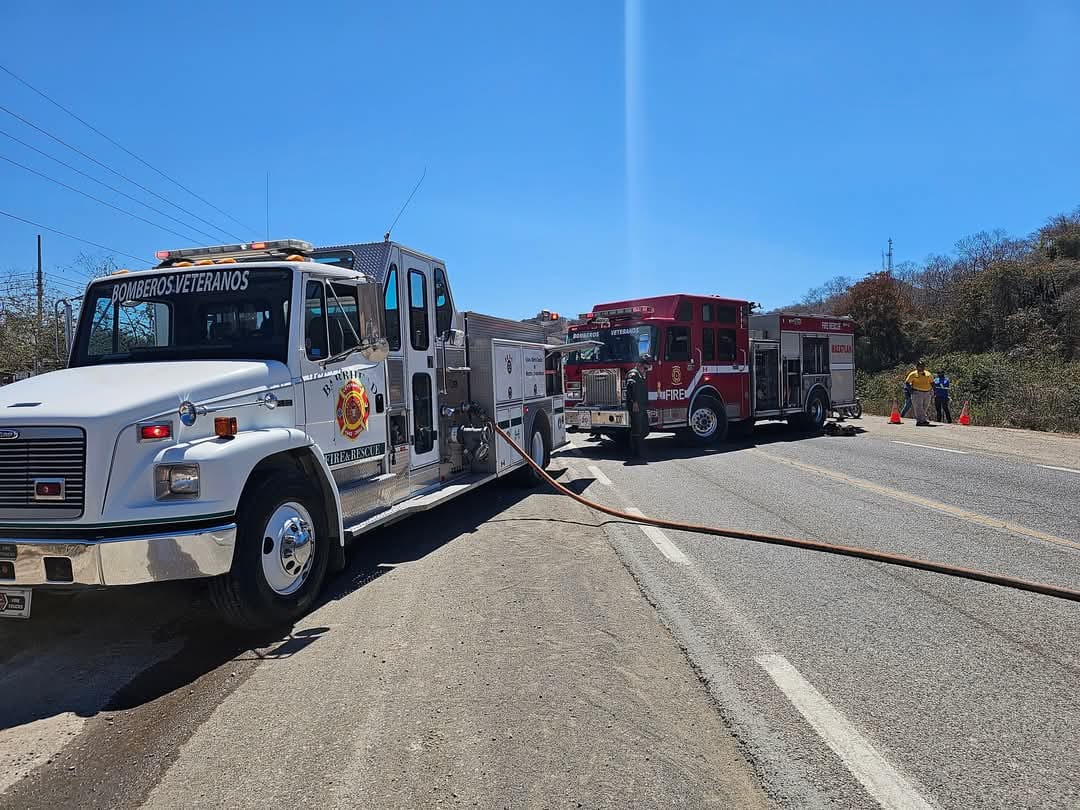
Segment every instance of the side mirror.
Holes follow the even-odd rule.
[[[389,353],[389,344],[386,339],[381,337],[370,340],[359,350],[366,360],[377,363],[385,360]]]

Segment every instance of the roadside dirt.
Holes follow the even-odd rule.
[[[845,422],[863,429],[867,434],[875,437],[946,446],[951,448],[1001,456],[1037,464],[1080,468],[1080,436],[1075,435],[973,425],[945,424],[934,423],[930,428],[916,427],[913,419],[904,419],[902,425],[890,425],[885,417],[865,415],[860,419]]]
[[[0,745],[37,736],[55,753],[20,764],[28,774],[0,795],[0,807],[264,807],[268,806],[373,807],[765,807],[759,784],[686,659],[609,545],[594,515],[563,497],[491,487],[366,538],[322,607],[289,633],[244,644],[222,635],[192,596],[191,617],[173,609],[168,624],[147,620],[147,602],[137,602],[126,620],[136,646],[122,668],[97,658],[92,646],[96,633],[108,638],[101,655],[115,656],[126,595],[93,593],[81,599],[80,616],[93,617],[115,603],[101,628],[82,629],[78,646],[46,626],[9,637],[26,655],[41,654],[72,673],[59,684],[69,695],[60,701],[39,668],[18,668],[0,677],[8,695],[28,695],[31,706],[0,712]],[[113,680],[109,695],[98,680],[83,700],[78,673],[101,667]],[[49,730],[71,708],[79,723]]]

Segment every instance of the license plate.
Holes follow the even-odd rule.
[[[0,587],[0,618],[29,618],[30,612],[32,591],[28,588],[12,588]]]

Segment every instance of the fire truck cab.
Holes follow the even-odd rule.
[[[629,422],[624,403],[626,375],[641,356],[648,356],[649,422],[653,430],[681,432],[703,445],[723,440],[732,426],[747,430],[756,420],[785,419],[802,427],[819,428],[831,410],[854,403],[853,325],[849,318],[750,314],[751,302],[714,296],[678,294],[600,304],[582,317],[586,323],[569,328],[566,366],[567,426],[613,437],[627,436]]]
[[[444,261],[389,241],[318,248],[297,239],[163,251],[157,268],[94,279],[83,295],[78,327],[70,331],[68,367],[0,388],[0,618],[29,616],[34,589],[68,590],[198,578],[210,580],[210,596],[229,622],[246,627],[290,622],[315,604],[326,575],[345,566],[345,543],[357,535],[443,503],[502,476],[534,477],[522,458],[491,427],[495,421],[542,467],[565,440],[559,375],[545,373],[548,350],[541,327],[468,312],[456,306]]]

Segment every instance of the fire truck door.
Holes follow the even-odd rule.
[[[405,272],[403,278],[404,292],[403,299],[407,304],[406,330],[407,392],[412,450],[410,464],[412,470],[439,461],[436,411],[438,404],[435,368],[433,297],[431,266],[427,260],[402,252],[401,262]]]
[[[753,351],[753,372],[752,379],[753,401],[753,412],[757,414],[780,410],[779,346],[775,343],[755,343]]]

